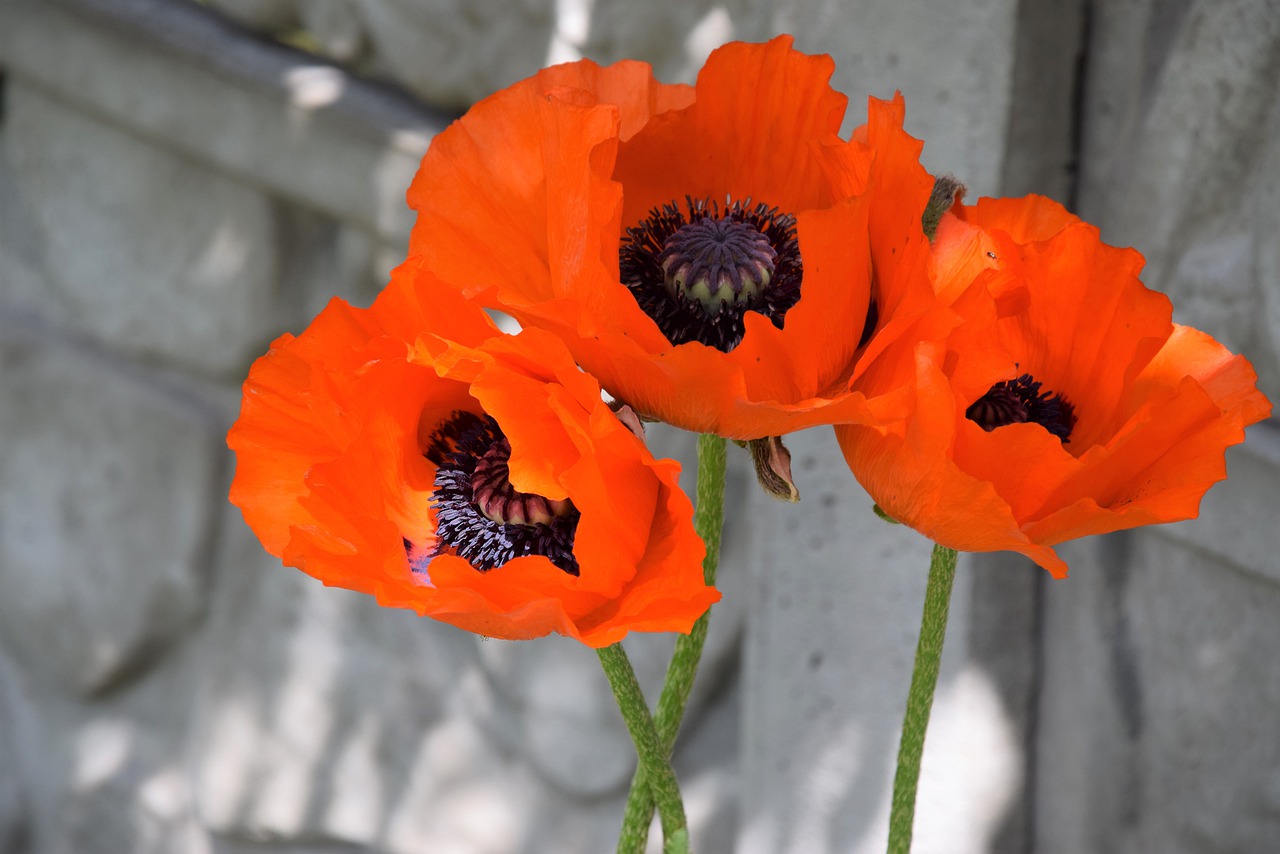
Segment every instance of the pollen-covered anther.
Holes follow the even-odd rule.
[[[517,490],[512,485],[509,478],[509,460],[511,449],[504,437],[495,443],[477,462],[471,481],[474,505],[488,519],[499,524],[531,526],[550,524],[554,519],[567,515],[575,508],[568,499],[551,499]]]
[[[1001,426],[1014,423],[1025,423],[1028,419],[1027,407],[1015,392],[1002,383],[992,387],[983,397],[973,403],[966,411],[966,417],[979,425],[985,431],[989,432]]]
[[[1023,374],[1015,379],[997,382],[980,398],[965,410],[966,417],[988,432],[1010,424],[1031,422],[1038,424],[1065,444],[1069,441],[1076,419],[1073,405],[1060,395],[1049,391],[1041,391],[1042,384],[1029,374]]]
[[[768,237],[750,223],[730,218],[707,217],[682,226],[666,240],[658,257],[664,276],[664,284],[671,297],[700,305],[708,316],[716,316],[726,305],[746,309],[758,304],[773,279],[777,254]]]

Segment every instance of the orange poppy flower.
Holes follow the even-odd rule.
[[[231,497],[268,551],[326,583],[372,594],[384,605],[404,607],[486,636],[521,640],[559,632],[596,648],[618,641],[630,630],[684,632],[720,595],[702,580],[703,545],[693,529],[691,504],[678,487],[678,463],[653,459],[642,442],[602,400],[597,382],[580,371],[562,344],[548,333],[530,329],[515,337],[500,334],[480,309],[447,288],[392,287],[365,311],[335,299],[299,337],[284,335],[255,363],[244,386],[242,411],[227,440],[238,457]],[[417,260],[395,271],[393,286],[424,277]]]
[[[1225,476],[1224,448],[1242,442],[1246,426],[1269,416],[1271,405],[1258,390],[1252,366],[1201,331],[1171,323],[1170,300],[1140,283],[1141,254],[1101,243],[1098,231],[1046,198],[982,200],[975,206],[956,205],[940,224],[935,240],[936,287],[966,321],[943,339],[902,346],[879,361],[865,382],[914,386],[915,411],[906,421],[888,428],[838,426],[838,439],[853,473],[885,512],[945,546],[970,551],[1011,550],[1025,554],[1059,578],[1068,567],[1051,547],[1076,537],[1195,517],[1206,489]]]
[[[444,280],[473,299],[562,336],[577,359],[610,393],[642,413],[686,429],[754,440],[839,421],[884,422],[905,413],[905,395],[892,391],[872,400],[849,384],[865,354],[876,352],[934,300],[924,272],[929,248],[919,223],[933,183],[918,161],[921,144],[902,131],[903,101],[870,101],[868,124],[847,142],[838,136],[848,99],[829,87],[832,59],[798,53],[785,35],[765,44],[730,44],[711,54],[693,87],[659,84],[646,63],[624,62],[604,68],[586,60],[550,68],[486,99],[434,139],[407,197],[418,213],[410,244]],[[914,277],[894,272],[907,263]]]

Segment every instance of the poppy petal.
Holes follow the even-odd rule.
[[[602,68],[586,61],[544,71],[483,101],[434,140],[408,196],[418,215],[411,246],[447,284],[469,297],[563,338],[578,362],[613,396],[641,413],[689,429],[743,439],[777,436],[817,424],[850,421],[880,423],[901,413],[903,402],[895,389],[875,401],[853,385],[869,354],[880,353],[889,341],[865,342],[872,331],[900,333],[937,304],[928,282],[928,245],[918,221],[932,182],[918,162],[920,144],[902,132],[903,101],[872,102],[868,127],[856,142],[839,139],[847,98],[831,88],[832,60],[795,51],[788,36],[760,45],[731,43],[711,54],[693,89],[663,89],[639,63]],[[785,307],[741,309],[741,338],[712,346],[695,337],[675,346],[621,279],[620,253],[655,207],[701,203],[745,203],[778,206],[769,248],[790,253],[798,295]],[[878,260],[876,242],[893,238]]]
[[[268,550],[324,582],[371,594],[383,604],[408,608],[472,631],[513,639],[560,633],[593,645],[612,643],[631,630],[686,631],[720,594],[704,582],[701,565],[705,550],[692,525],[692,507],[678,487],[679,465],[652,457],[640,439],[608,409],[594,380],[579,370],[561,341],[535,328],[513,337],[500,335],[480,309],[434,279],[417,258],[397,270],[395,283],[366,310],[335,301],[302,336],[282,338],[250,371],[241,417],[228,437],[239,462],[231,495]],[[488,465],[484,489],[493,489],[493,471],[507,472],[498,508],[516,506],[571,519],[571,559],[535,551],[475,565],[459,543],[444,533],[441,485],[437,467],[447,460],[457,474]],[[505,441],[497,463],[471,455],[471,469],[458,469],[475,440],[451,425],[475,423]],[[476,502],[472,516],[514,538],[529,524]],[[451,525],[469,524],[454,514]]]
[[[657,206],[686,197],[752,199],[790,211],[831,204],[824,167],[814,148],[820,144],[839,143],[838,134],[848,99],[828,85],[835,65],[829,56],[807,56],[792,49],[792,37],[780,36],[763,45],[732,43],[713,51],[697,78],[695,103],[684,109],[659,116],[621,147],[614,176],[627,190],[622,222],[632,225]]]
[[[968,550],[1013,550],[1026,554],[1057,577],[1067,569],[1050,547],[1076,537],[1195,517],[1206,489],[1225,476],[1224,449],[1244,439],[1244,428],[1270,415],[1271,405],[1257,390],[1253,367],[1203,333],[1171,323],[1169,299],[1144,287],[1138,278],[1144,259],[1135,251],[1103,245],[1096,230],[1044,198],[1020,200],[984,200],[972,208],[958,204],[943,219],[935,238],[936,282],[959,321],[940,341],[912,344],[909,336],[891,343],[864,378],[863,386],[872,392],[894,376],[906,378],[914,389],[911,413],[900,426],[836,428],[843,452],[855,475],[887,512],[945,545]],[[1027,402],[970,418],[974,404],[998,388]]]

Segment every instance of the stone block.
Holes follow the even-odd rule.
[[[1015,5],[1011,0],[990,0],[942,5],[923,2],[879,2],[861,6],[855,16],[839,0],[794,0],[784,3],[752,1],[637,4],[621,0],[538,0],[470,2],[462,14],[455,0],[397,0],[358,3],[370,63],[384,76],[393,79],[429,103],[459,109],[550,64],[586,57],[604,63],[630,58],[650,62],[665,82],[691,82],[710,50],[733,38],[759,42],[785,32],[796,33],[800,50],[832,54],[838,65],[834,85],[851,96],[848,130],[865,120],[865,96],[891,97],[899,88],[907,96],[909,130],[930,141],[925,156],[931,168],[957,174],[976,195],[1000,191],[1000,160],[1010,99]],[[1024,111],[1028,117],[1044,117],[1070,106],[1039,91],[1025,100]],[[251,25],[254,18],[231,11]]]
[[[735,30],[744,24],[742,3],[719,3],[704,0],[682,3],[664,3],[660,14],[654,14],[654,6],[630,3],[625,0],[598,0],[590,3],[562,3],[557,6],[554,36],[548,59],[555,62],[574,60],[584,56],[606,64],[630,58],[648,61],[661,81],[692,83],[710,51],[734,37]]]
[[[196,698],[199,711],[193,732],[193,772],[199,809],[209,830],[228,843],[309,841],[339,846],[371,844],[386,832],[397,807],[403,800],[435,725],[458,697],[474,653],[469,638],[404,612],[379,609],[370,597],[325,587],[267,555],[228,504],[216,593]],[[454,781],[495,772],[498,761],[484,756],[482,740],[467,721],[432,741],[443,780]]]
[[[1280,838],[1280,735],[1273,723],[1280,704],[1280,665],[1272,652],[1280,642],[1276,613],[1280,606],[1280,585],[1224,566],[1210,554],[1189,549],[1154,529],[1092,540],[1072,547],[1072,579],[1047,585],[1044,678],[1037,756],[1038,852],[1265,851]]]
[[[999,194],[1014,197],[1036,192],[1068,205],[1072,201],[1076,164],[1077,116],[1075,106],[1084,45],[1086,9],[1084,0],[1025,0],[1016,4],[1016,33],[1012,79],[1011,106],[1007,118],[1007,131]]]
[[[389,279],[390,271],[404,260],[404,249],[380,244],[368,233],[349,224],[298,205],[277,204],[275,208],[277,228],[276,246],[281,260],[274,289],[274,313],[283,319],[261,338],[248,357],[255,358],[265,352],[270,341],[284,331],[299,332],[337,295],[355,304],[367,306]],[[250,363],[246,359],[231,375],[238,382],[247,372]]]
[[[255,29],[270,32],[284,31],[298,26],[300,10],[295,0],[204,0],[209,6]]]
[[[900,89],[907,104],[906,130],[927,142],[922,157],[930,172],[956,174],[974,197],[999,193],[1007,121],[1011,103],[1016,4],[1010,0],[981,0],[952,4],[882,0],[860,4],[855,13],[841,0],[793,0],[782,5],[764,0],[747,0],[733,20],[732,38],[757,41],[785,31],[796,34],[798,50],[832,55],[837,63],[832,85],[851,97],[846,131],[865,121],[865,96],[888,98]],[[1027,109],[1056,109],[1056,104],[1027,105]]]
[[[481,639],[406,611],[380,608],[371,597],[324,586],[264,555],[251,534],[237,524],[229,533],[231,547],[197,703],[201,711],[194,735],[194,768],[200,812],[216,838],[232,847],[269,840],[278,845],[315,844],[392,852],[431,850],[518,851],[539,814],[560,815],[569,827],[543,828],[544,833],[573,835],[593,826],[577,815],[576,799],[526,756],[540,755],[557,723],[538,719],[555,701],[557,684],[587,705],[570,709],[581,728],[575,735],[596,748],[606,769],[620,764],[611,756],[620,745],[611,728],[595,722],[607,709],[585,681],[599,668],[589,650],[562,638],[516,644]],[[508,650],[534,663],[544,683],[495,684],[491,668]],[[577,753],[579,746],[560,742],[561,749]]]
[[[532,768],[550,784],[573,798],[592,799],[625,788],[635,766],[634,749],[593,654],[579,645],[554,642],[516,643],[488,642],[479,644],[477,662],[484,679],[476,686],[478,693],[475,704],[490,711],[480,722],[492,742],[526,758]],[[658,685],[671,643],[645,644],[642,639],[629,639],[626,645],[635,665],[652,686],[656,669]]]
[[[302,16],[301,25],[308,36],[316,41],[324,55],[342,63],[362,62],[368,59],[369,46],[359,5],[355,0],[312,0],[299,7],[296,12]]]
[[[202,612],[215,461],[213,431],[181,395],[151,388],[121,366],[104,365],[92,354],[74,352],[37,339],[38,329],[17,333],[4,325],[0,343],[0,481],[6,485],[0,500],[0,637],[35,679],[52,678],[68,690],[84,695],[104,691],[145,667],[176,644]]]
[[[0,144],[6,187],[6,219],[23,219],[28,224],[16,234],[0,236],[5,251],[32,260],[47,282],[42,294],[23,288],[5,298],[91,335],[108,346],[145,360],[169,362],[200,372],[228,373],[241,366],[281,322],[276,287],[278,272],[276,221],[270,201],[258,192],[85,116],[16,82],[8,87],[6,131]]]
[[[754,597],[749,621],[744,678],[743,794],[740,848],[743,852],[875,850],[886,840],[890,791],[929,564],[930,543],[911,530],[883,522],[872,513],[870,501],[843,464],[833,436],[826,430],[790,436],[794,470],[803,497],[798,505],[778,506],[759,495],[753,511],[759,514],[752,538]],[[1015,804],[1022,767],[1017,710],[1005,708],[996,675],[971,656],[973,567],[963,559],[958,571],[940,683],[924,760],[915,835],[921,850],[984,852]]]
[[[6,26],[0,29],[0,59],[10,79],[37,88],[61,101],[194,161],[227,171],[240,181],[320,211],[370,234],[376,242],[404,246],[412,219],[403,196],[432,134],[450,119],[384,86],[375,85],[280,43],[246,37],[243,31],[196,4],[153,0],[6,0]]]
[[[23,852],[28,850],[32,831],[31,796],[33,774],[29,754],[24,755],[22,748],[27,732],[25,718],[30,714],[29,701],[24,692],[19,674],[0,648],[0,768],[6,769],[0,776],[0,851]]]
[[[177,851],[207,851],[207,837],[192,809],[189,787],[183,775],[181,754],[173,746],[174,731],[159,733],[142,725],[138,712],[132,709],[127,716],[89,715],[80,724],[55,734],[68,739],[67,746],[71,777],[56,779],[50,822],[39,830],[37,851],[73,851],[79,854],[114,854],[127,851],[136,854],[166,854]]]
[[[553,46],[561,36],[565,16],[586,22],[591,16],[591,4],[554,3],[549,0],[481,0],[460,4],[455,0],[306,0],[274,0],[269,4],[240,0],[217,0],[209,4],[224,14],[256,30],[276,34],[302,26],[305,40],[328,58],[341,62],[358,58],[379,76],[393,80],[429,103],[461,110],[495,90],[533,73],[550,62],[564,61],[566,56],[556,56]],[[566,49],[572,50],[574,31],[570,26]]]
[[[250,362],[283,330],[299,331],[335,294],[367,305],[404,251],[383,249],[367,232],[300,205],[287,204],[99,123],[19,84],[12,87],[11,130],[0,144],[0,260],[7,269],[0,294],[9,304],[94,337],[111,349],[136,358],[181,366],[195,373],[241,379]]]
[[[452,0],[390,0],[360,3],[375,66],[431,104],[463,110],[473,102],[540,69],[547,61],[555,19],[554,4],[546,0],[473,0],[461,5]]]
[[[1276,558],[1277,541],[1275,496],[1280,493],[1280,429],[1272,420],[1249,428],[1245,443],[1227,451],[1228,480],[1214,486],[1201,502],[1199,518],[1157,529],[1164,535],[1190,549],[1205,551],[1241,571],[1252,573],[1275,584],[1280,584],[1280,563]]]
[[[69,851],[78,854],[163,854],[208,852],[208,839],[193,808],[190,783],[185,770],[193,683],[197,674],[190,655],[196,644],[186,644],[141,678],[109,694],[88,698],[71,697],[30,677],[25,682],[32,687],[24,699],[24,719],[19,730],[30,799],[25,845],[4,850],[34,854]]]
[[[1134,246],[1148,258],[1144,282],[1172,297],[1176,319],[1207,331],[1233,350],[1250,356],[1260,374],[1262,387],[1273,394],[1280,386],[1280,293],[1275,284],[1280,273],[1280,252],[1273,237],[1280,224],[1280,157],[1273,142],[1280,131],[1280,67],[1273,61],[1280,38],[1280,18],[1270,0],[1199,1],[1174,4],[1145,2],[1101,5],[1095,10],[1084,104],[1079,213],[1102,228],[1103,238],[1112,244]]]

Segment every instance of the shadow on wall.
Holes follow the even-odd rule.
[[[761,530],[744,674],[744,790],[739,851],[748,854],[884,850],[901,722],[910,676],[930,545],[913,531],[878,520],[846,470],[821,463],[838,453],[829,430],[789,436],[797,479],[805,493],[799,505],[780,507],[760,501]],[[963,555],[953,597],[949,632],[924,760],[914,837],[920,850],[967,852],[1026,849],[1025,740],[1029,699],[1023,675],[1030,664],[1028,621],[1007,620],[1007,663],[990,653],[1001,646],[989,630],[991,611],[1020,604],[998,586],[1030,591],[1035,569],[1028,566],[993,567]]]

